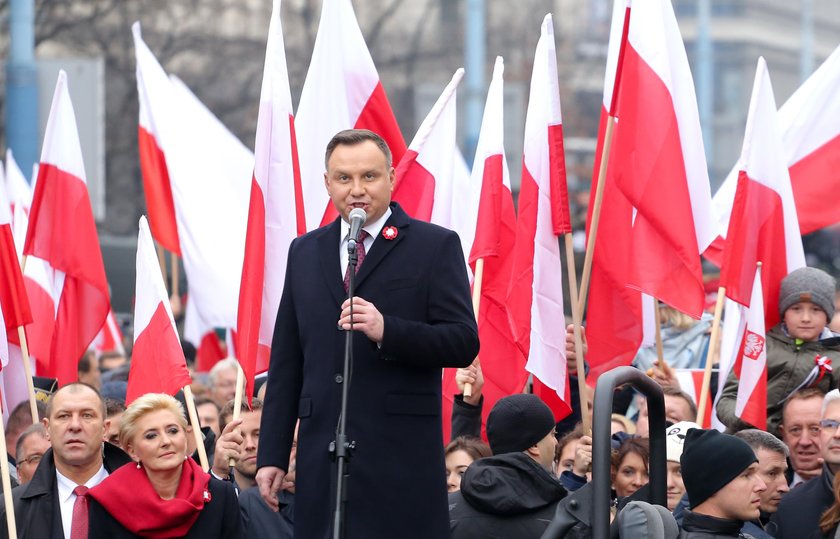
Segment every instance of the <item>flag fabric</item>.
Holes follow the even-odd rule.
[[[497,56],[487,98],[472,172],[471,185],[474,189],[467,204],[474,207],[469,211],[478,218],[474,226],[474,240],[469,257],[473,272],[478,259],[484,259],[484,265],[478,319],[479,337],[483,345],[480,357],[485,383],[483,390],[484,401],[483,420],[499,398],[522,391],[528,376],[525,366],[525,357],[515,342],[509,322],[506,301],[513,259],[510,255],[515,244],[515,216],[508,169],[504,151],[503,126],[503,59]],[[444,383],[447,407],[457,389],[454,380],[454,370],[448,368]]]
[[[103,326],[93,341],[93,348],[98,357],[107,352],[117,352],[123,355],[126,355],[122,340],[123,336],[115,317],[114,312],[110,311]]]
[[[456,198],[455,171],[457,154],[456,131],[456,91],[465,71],[459,67],[422,123],[396,170],[396,182],[392,196],[408,214],[416,219],[433,222],[446,227],[451,224],[451,217],[454,204],[460,204],[463,199]]]
[[[544,19],[535,55],[526,120],[522,171],[512,272],[506,303],[514,339],[520,351],[527,359],[526,369],[544,384],[554,390],[566,409],[555,410],[555,417],[559,420],[571,412],[565,352],[565,332],[558,330],[558,321],[564,320],[562,270],[558,235],[571,233],[563,147],[561,110],[552,17],[549,13]]]
[[[833,204],[825,204],[826,197],[840,189],[840,112],[840,102],[835,98],[840,90],[840,46],[838,46],[819,68],[797,89],[778,111],[778,127],[781,138],[783,156],[788,168],[801,233],[806,234],[840,221],[840,209]],[[716,251],[708,258],[718,261],[729,222],[740,170],[739,164],[735,165],[715,195],[714,202],[720,225],[721,238],[715,243]]]
[[[203,335],[199,342],[196,352],[195,370],[199,372],[209,372],[215,364],[228,356],[223,342],[219,337],[215,329],[211,329],[210,331]]]
[[[704,374],[704,369],[673,369],[676,377],[680,385],[680,389],[691,397],[695,405],[699,405],[700,396],[702,391]],[[713,415],[713,411],[712,398],[707,399],[706,410],[703,423],[702,428],[707,429],[711,428],[711,423]]]
[[[7,148],[6,152],[5,173],[5,179],[6,189],[12,208],[20,204],[28,213],[32,200],[32,189],[29,184],[14,158],[13,153],[11,148]]]
[[[136,266],[135,314],[134,319],[134,344],[126,397],[127,405],[145,393],[165,393],[173,395],[191,382],[169,302],[169,297],[163,280],[147,220],[144,216],[140,218]]]
[[[750,305],[745,314],[746,325],[740,347],[738,360],[734,366],[735,373],[739,380],[735,411],[735,415],[745,422],[761,430],[767,430],[767,364],[766,335],[764,321],[764,300],[762,292],[761,271],[760,266],[755,273]]]
[[[11,205],[6,197],[5,189],[0,189],[0,308],[4,324],[9,333],[16,334],[18,327],[27,325],[32,322],[32,315],[21,271],[19,258],[12,229],[12,218]],[[0,336],[0,340],[5,341],[6,334]]]
[[[325,148],[329,140],[339,131],[352,128],[368,129],[381,135],[388,144],[393,156],[393,165],[397,166],[406,150],[405,143],[359,26],[350,0],[324,0],[317,34],[310,65],[304,84],[295,120],[297,135],[304,202],[306,206],[306,218],[307,230],[312,230],[333,220],[337,215],[325,190],[323,180]]]
[[[296,236],[305,231],[300,185],[300,175],[295,138],[294,121],[280,16],[280,0],[275,0],[269,27],[255,146],[255,165],[252,181],[238,309],[236,345],[239,360],[245,374],[246,386],[246,398],[250,404],[255,373],[267,371],[275,322],[284,283],[289,245]]]
[[[57,378],[62,385],[76,380],[78,361],[104,323],[110,308],[108,286],[87,187],[74,111],[70,100],[65,71],[60,71],[46,128],[39,169],[23,253],[44,259],[54,269],[53,297],[57,298],[54,329],[50,349],[48,375]]]
[[[175,112],[170,109],[172,102],[170,96],[171,90],[168,78],[151,51],[142,39],[140,22],[135,22],[132,26],[137,66],[136,73],[139,103],[138,147],[147,210],[153,237],[166,249],[177,255],[181,255],[176,218],[165,149],[174,135],[167,127],[167,119]]]

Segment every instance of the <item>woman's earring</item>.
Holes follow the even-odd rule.
[[[189,456],[186,454],[185,453],[184,458],[185,461],[188,460]]]
[[[137,469],[141,469],[141,465],[140,461],[137,461],[136,466]]]

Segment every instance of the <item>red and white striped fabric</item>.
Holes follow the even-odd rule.
[[[744,314],[746,325],[738,352],[738,359],[734,366],[735,373],[739,380],[735,411],[735,415],[745,422],[761,430],[767,430],[767,367],[766,334],[764,322],[764,300],[762,292],[761,267],[756,269],[749,307]]]
[[[136,71],[139,105],[138,145],[146,204],[153,236],[164,248],[178,255],[181,254],[176,218],[165,149],[172,146],[173,135],[167,127],[167,119],[172,117],[169,79],[150,50],[142,39],[140,23],[135,21],[132,28],[137,66]]]
[[[294,125],[294,120],[280,16],[280,0],[275,0],[269,27],[255,143],[255,165],[252,181],[238,311],[236,344],[239,361],[245,374],[246,386],[246,397],[250,403],[255,373],[267,371],[276,315],[283,289],[289,245],[294,238],[305,231]]]
[[[144,216],[140,218],[136,266],[136,278],[134,326],[134,343],[125,404],[129,404],[138,397],[149,392],[174,394],[191,382],[170,306],[168,294],[163,280],[147,220]]]
[[[5,179],[6,189],[12,208],[20,204],[28,213],[32,200],[32,189],[18,165],[13,155],[12,149],[7,148],[6,152],[5,173]]]
[[[837,157],[840,153],[840,102],[835,98],[840,90],[840,45],[819,68],[798,88],[778,111],[778,127],[781,137],[783,158],[788,167],[801,233],[806,234],[840,221],[840,208],[834,204],[825,204],[826,198],[840,189],[840,169],[837,165]],[[720,223],[721,236],[725,239],[737,185],[740,168],[737,163],[715,195],[714,202]],[[716,242],[716,248],[722,249],[721,245]]]
[[[114,312],[110,310],[105,323],[93,341],[93,348],[98,357],[106,352],[117,352],[125,356],[125,350],[122,342],[123,336],[115,317]]]
[[[456,91],[465,71],[461,67],[455,73],[422,123],[404,156],[396,170],[396,184],[391,198],[398,202],[406,212],[414,218],[435,223],[448,228],[451,224],[454,204],[462,202],[464,198],[457,198],[454,172],[457,148],[456,135]]]
[[[393,156],[393,165],[397,166],[406,150],[406,146],[359,26],[350,0],[324,0],[318,31],[308,72],[302,91],[295,121],[306,215],[307,230],[312,230],[333,220],[337,215],[324,188],[323,178],[325,149],[329,140],[339,131],[352,128],[368,129],[381,135],[388,144]]]
[[[674,373],[680,385],[680,389],[691,397],[696,406],[699,402],[704,376],[704,369],[674,369]],[[711,428],[712,408],[712,399],[707,399],[706,412],[704,416],[704,424],[700,426],[705,429]]]
[[[54,269],[53,294],[57,299],[55,326],[51,343],[48,375],[56,377],[61,385],[76,380],[78,361],[104,323],[110,309],[109,292],[96,228],[87,189],[81,150],[73,107],[67,87],[67,79],[64,71],[60,71],[46,128],[39,169],[24,249],[24,253],[42,258]]]
[[[519,196],[517,227],[510,286],[507,299],[508,313],[516,344],[527,359],[526,369],[545,385],[553,389],[563,404],[563,409],[553,410],[558,421],[571,411],[565,353],[565,333],[558,330],[558,321],[564,320],[562,268],[558,236],[571,232],[563,143],[559,87],[552,16],[548,14],[544,19],[536,48],[526,120],[521,186]]]

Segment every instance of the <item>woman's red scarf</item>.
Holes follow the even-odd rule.
[[[189,457],[184,462],[175,497],[170,500],[163,500],[154,489],[145,471],[131,464],[124,465],[88,493],[112,516],[129,531],[142,537],[166,539],[185,536],[197,519],[206,502],[210,501],[208,486],[210,475],[203,470]]]

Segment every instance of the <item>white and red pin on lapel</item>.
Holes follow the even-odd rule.
[[[208,489],[203,490],[203,499],[204,503],[208,503],[212,500],[212,496]]]
[[[398,235],[398,229],[393,226],[388,226],[383,229],[382,236],[387,240],[394,240]]]

